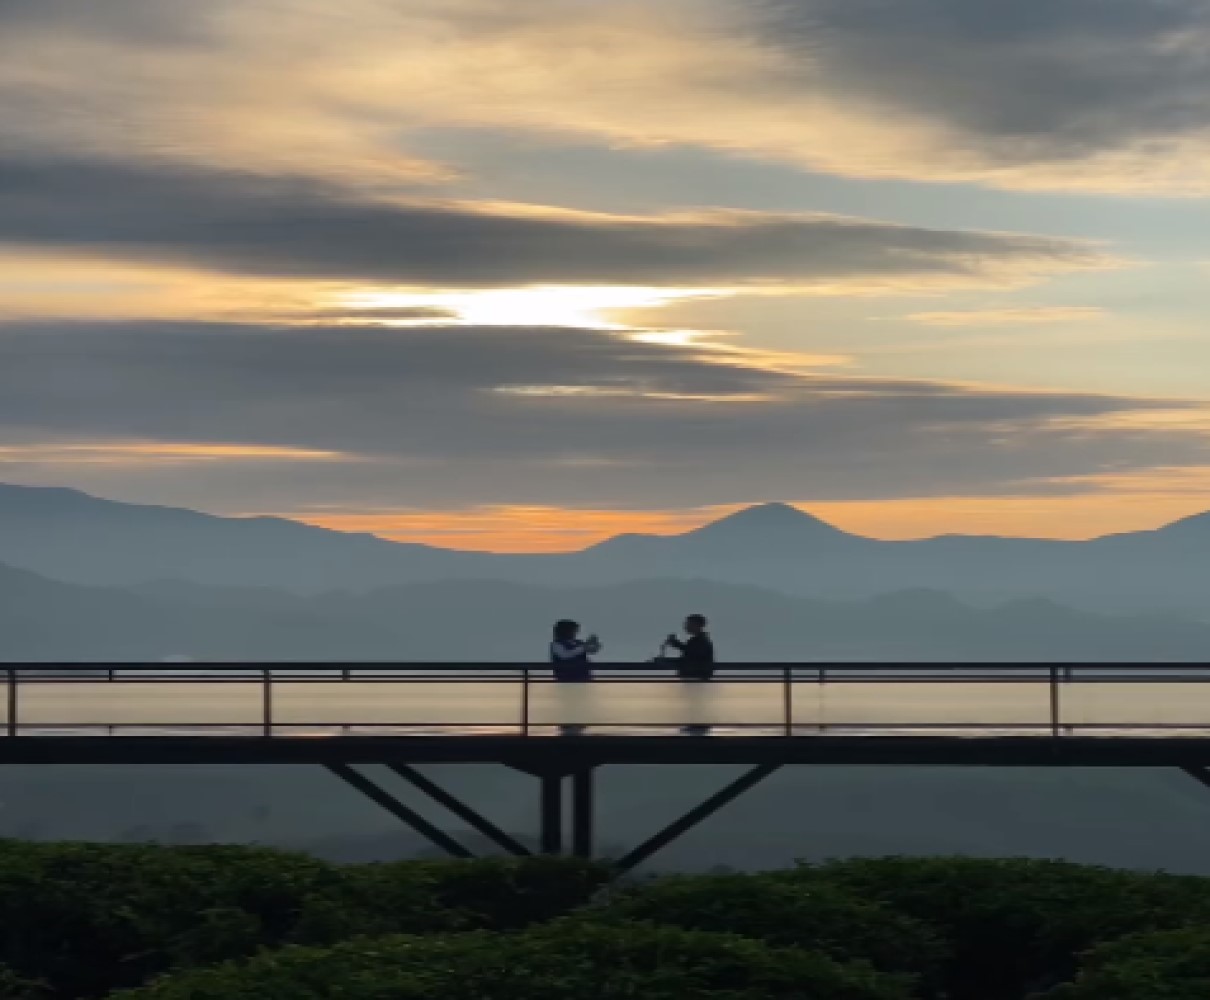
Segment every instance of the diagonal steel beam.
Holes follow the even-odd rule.
[[[1210,787],[1210,768],[1200,765],[1186,765],[1181,767],[1182,771],[1206,787]]]
[[[388,763],[387,768],[423,792],[478,832],[515,856],[526,856],[533,853],[513,837],[415,768],[405,763]]]
[[[431,823],[418,813],[400,802],[379,786],[356,770],[343,763],[324,764],[329,771],[397,818],[438,847],[456,858],[474,858],[473,852]]]
[[[653,836],[633,849],[616,862],[615,867],[619,874],[628,872],[754,786],[779,769],[783,765],[776,763],[758,765],[735,780]]]

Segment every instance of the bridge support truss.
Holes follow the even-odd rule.
[[[596,764],[579,764],[574,767],[508,765],[537,779],[539,792],[538,837],[539,852],[546,855],[562,855],[570,843],[570,855],[588,859],[595,858]],[[619,874],[631,871],[781,768],[781,763],[763,763],[753,767],[618,858],[610,859]],[[475,856],[473,851],[355,768],[345,763],[324,764],[328,771],[392,815],[437,848],[454,857],[467,858]],[[527,846],[417,769],[408,764],[390,763],[386,766],[434,802],[511,855],[524,857],[533,853]],[[570,825],[564,793],[570,783]]]

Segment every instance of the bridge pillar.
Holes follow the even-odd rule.
[[[562,796],[563,778],[560,774],[548,773],[540,776],[540,848],[543,854],[560,855],[563,849],[563,800]]]
[[[582,768],[572,773],[572,852],[575,856],[583,858],[592,858],[594,853],[594,780],[593,767]]]

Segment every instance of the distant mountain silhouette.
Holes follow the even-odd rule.
[[[490,555],[454,553],[428,546],[393,543],[370,535],[336,532],[275,517],[224,518],[176,508],[127,504],[99,499],[70,489],[0,486],[0,561],[67,581],[102,585],[177,580],[220,585],[277,586],[308,592],[344,587],[368,588],[392,583],[473,575],[493,561]]]
[[[452,581],[314,596],[184,585],[132,589],[91,587],[48,580],[32,573],[0,566],[0,660],[27,662],[157,660],[180,655],[199,660],[300,660],[531,661],[543,659],[551,620],[564,614],[579,618],[604,637],[609,661],[644,661],[686,611],[706,609],[715,621],[717,646],[723,660],[1202,660],[1210,646],[1210,626],[1153,616],[1111,617],[1072,610],[1042,599],[1015,601],[993,609],[970,608],[947,594],[926,590],[904,591],[855,602],[794,598],[763,589],[702,581],[653,580],[589,588],[547,587],[497,582]]]
[[[625,534],[570,554],[498,555],[391,542],[371,535],[336,532],[273,517],[229,518],[178,509],[115,503],[67,489],[0,486],[0,561],[64,581],[100,585],[158,585],[165,581],[233,587],[282,589],[307,594],[443,581],[487,580],[547,586],[603,585],[649,579],[705,580],[762,587],[790,595],[854,599],[918,587],[949,592],[969,603],[985,606],[1023,597],[1046,597],[1074,607],[1113,612],[1174,611],[1199,617],[1210,614],[1210,514],[1196,515],[1156,530],[1112,535],[1086,542],[979,536],[946,535],[915,541],[883,541],[847,533],[793,506],[776,503],[753,506],[696,529],[672,536]]]

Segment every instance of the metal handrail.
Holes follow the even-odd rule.
[[[296,662],[263,663],[10,663],[0,665],[5,672],[7,712],[4,733],[11,738],[21,735],[20,692],[24,686],[99,682],[114,684],[180,683],[185,684],[259,684],[262,690],[259,729],[264,738],[272,737],[275,731],[336,724],[288,722],[274,718],[274,688],[281,683],[347,684],[360,683],[406,684],[432,682],[477,684],[520,683],[520,719],[491,725],[517,725],[522,736],[532,733],[531,690],[534,685],[557,684],[547,664],[506,663]],[[732,683],[781,685],[782,694],[781,736],[795,735],[794,692],[796,685],[911,683],[1045,684],[1049,699],[1048,719],[1032,723],[885,723],[829,722],[828,729],[927,730],[941,728],[1016,730],[1046,726],[1054,739],[1083,726],[1110,728],[1186,729],[1193,724],[1108,722],[1085,724],[1062,718],[1063,689],[1083,683],[1210,683],[1210,663],[994,663],[783,662],[718,665],[713,685]],[[667,664],[594,664],[598,683],[671,682],[677,675]],[[137,728],[220,729],[246,723],[104,723],[79,724],[106,727],[109,732]],[[406,723],[410,728],[488,725],[488,723]],[[731,728],[767,728],[768,724],[737,721],[721,724]],[[359,728],[385,728],[395,723],[348,723]],[[594,728],[606,729],[628,726],[635,723],[592,723]],[[678,725],[644,722],[645,727]]]

